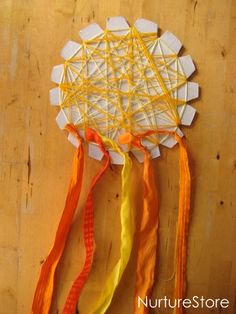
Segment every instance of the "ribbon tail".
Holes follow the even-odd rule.
[[[130,189],[130,179],[132,164],[131,160],[128,155],[123,153],[124,159],[124,165],[122,171],[122,188],[121,209],[120,213],[121,223],[121,237],[120,258],[116,264],[108,278],[102,291],[99,299],[94,309],[89,313],[96,314],[101,314],[105,313],[109,306],[112,300],[115,291],[120,281],[124,271],[128,263],[130,256],[132,248],[133,238],[133,213],[131,208]]]
[[[189,165],[187,150],[183,141],[180,137],[176,137],[179,144],[180,152],[179,166],[180,168],[180,179],[179,183],[180,187],[179,198],[179,212],[177,226],[176,249],[176,261],[175,294],[175,299],[184,299],[186,292],[186,282],[187,260],[187,242],[189,225],[190,217],[190,201],[191,183],[191,179]],[[177,307],[175,310],[176,314],[183,314],[183,308],[181,304],[181,307]]]
[[[148,312],[148,308],[138,301],[140,297],[143,301],[147,297],[151,297],[155,274],[156,257],[157,247],[157,233],[159,222],[159,213],[158,207],[159,207],[154,177],[154,175],[149,153],[145,150],[145,155],[143,173],[143,208],[141,216],[141,220],[138,232],[138,248],[136,270],[135,295],[134,314],[143,314]]]
[[[94,209],[92,195],[93,190],[97,183],[103,175],[107,169],[109,165],[110,160],[108,155],[109,154],[105,155],[106,160],[102,168],[96,175],[93,179],[89,190],[84,210],[83,215],[83,233],[86,256],[82,270],[74,282],[70,290],[65,303],[64,308],[62,314],[74,314],[75,312],[76,305],[80,296],[82,290],[85,284],[90,273],[93,259],[94,251]]]
[[[76,151],[73,162],[73,171],[72,176],[69,187],[65,205],[63,213],[61,218],[59,224],[53,246],[47,258],[43,264],[41,270],[39,278],[34,296],[31,314],[48,314],[50,309],[51,304],[54,285],[54,278],[56,269],[59,262],[63,253],[66,242],[69,232],[71,228],[72,222],[77,206],[81,190],[83,173],[84,159],[84,155],[83,146],[84,145],[80,144]]]

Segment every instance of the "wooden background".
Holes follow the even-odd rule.
[[[158,22],[162,30],[171,30],[184,44],[183,54],[191,54],[198,70],[193,79],[201,85],[201,97],[193,104],[199,113],[192,128],[185,128],[191,159],[193,178],[192,216],[189,243],[188,278],[188,295],[228,298],[231,303],[230,309],[221,312],[235,313],[236,263],[236,206],[235,202],[236,170],[236,0],[230,0],[135,0],[96,1],[92,0],[31,0],[0,0],[0,21],[0,97],[1,101],[0,122],[0,226],[0,314],[29,313],[33,295],[41,264],[51,247],[66,195],[74,149],[55,124],[56,110],[49,105],[48,90],[54,86],[50,81],[50,73],[53,65],[61,63],[59,51],[69,39],[78,40],[78,31],[95,20],[104,28],[106,17],[120,15],[125,16],[131,24],[140,16]],[[87,314],[91,305],[96,298],[106,277],[119,255],[119,217],[120,167],[113,167],[97,187],[94,197],[96,204],[95,226],[97,247],[93,269],[80,301],[80,314]],[[162,148],[162,157],[154,161],[161,200],[160,245],[157,278],[154,293],[155,297],[171,296],[173,291],[173,267],[175,228],[178,207],[178,147],[171,150]],[[70,284],[82,265],[83,248],[81,238],[80,217],[78,213],[57,279],[57,286],[52,313],[60,311]],[[132,314],[132,308],[134,255],[108,311],[109,314]],[[88,185],[99,166],[99,162],[86,158],[86,174],[82,199],[78,207],[80,213]],[[140,185],[138,177],[136,181],[134,197],[137,213],[138,209]],[[135,163],[136,175],[140,177],[141,167]],[[193,313],[208,313],[204,308]],[[219,313],[219,309],[210,312]]]

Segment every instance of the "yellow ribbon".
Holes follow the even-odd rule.
[[[132,162],[128,154],[123,152],[118,146],[115,142],[103,136],[101,136],[104,144],[110,147],[120,154],[124,159],[124,164],[121,175],[122,181],[122,187],[121,208],[120,212],[121,226],[121,237],[120,258],[114,267],[109,276],[101,293],[97,303],[94,308],[94,309],[89,312],[92,314],[101,314],[105,313],[109,306],[113,297],[115,291],[120,281],[124,271],[128,263],[130,256],[132,248],[134,227],[133,220],[133,213],[131,204],[130,193],[130,177],[132,165]]]

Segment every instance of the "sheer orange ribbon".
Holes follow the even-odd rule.
[[[164,130],[151,130],[144,133],[136,135],[129,133],[124,134],[119,138],[120,144],[129,143],[141,150],[144,154],[144,161],[143,180],[144,184],[143,197],[143,209],[141,217],[141,221],[138,233],[138,250],[136,270],[135,295],[134,314],[141,314],[148,313],[148,309],[142,305],[138,307],[138,297],[144,299],[150,296],[154,281],[156,258],[158,219],[158,208],[157,197],[155,191],[153,172],[150,161],[150,156],[147,150],[141,145],[141,139],[152,134],[166,134],[174,136],[179,145],[180,150],[179,159],[180,177],[179,186],[180,184],[179,199],[179,212],[177,225],[176,248],[175,283],[175,291],[174,295],[176,299],[183,299],[186,292],[186,278],[187,256],[187,241],[189,220],[190,208],[190,196],[191,182],[188,158],[186,147],[184,141],[177,133]],[[182,306],[174,310],[176,314],[182,314],[183,310]]]
[[[86,255],[84,263],[82,270],[74,282],[70,290],[65,303],[63,311],[63,314],[74,314],[77,303],[82,290],[90,272],[92,264],[94,252],[94,222],[93,224],[94,213],[92,195],[93,190],[95,186],[104,173],[107,169],[110,163],[110,156],[104,147],[102,141],[101,137],[94,130],[87,128],[85,133],[86,135],[86,139],[90,142],[96,143],[99,147],[103,153],[105,157],[105,162],[103,166],[96,175],[93,179],[90,187],[88,193],[83,215],[83,232],[84,240]]]
[[[63,253],[68,236],[71,228],[72,222],[77,206],[81,190],[83,173],[84,161],[84,156],[83,145],[81,145],[81,139],[77,131],[73,125],[69,125],[65,127],[69,132],[73,133],[78,140],[80,144],[75,153],[73,161],[72,173],[72,177],[69,185],[68,192],[63,213],[61,218],[59,224],[56,234],[55,240],[52,248],[48,256],[42,266],[39,278],[34,296],[31,314],[48,314],[50,309],[52,298],[54,283],[55,271]]]

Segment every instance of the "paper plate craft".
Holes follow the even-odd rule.
[[[122,166],[121,177],[121,206],[120,210],[121,230],[121,239],[119,259],[106,280],[96,304],[89,314],[101,314],[106,313],[129,260],[132,249],[134,230],[138,237],[138,246],[135,277],[134,306],[132,312],[136,314],[148,313],[148,309],[143,306],[138,307],[137,298],[151,297],[156,268],[156,254],[158,247],[158,201],[151,159],[160,156],[160,146],[171,148],[178,143],[179,149],[179,167],[180,171],[179,208],[177,223],[175,263],[175,279],[174,296],[177,300],[185,297],[186,289],[187,241],[189,220],[190,200],[190,173],[186,146],[180,126],[190,126],[196,111],[188,102],[198,97],[198,84],[187,80],[196,69],[190,56],[178,56],[182,44],[173,34],[167,31],[158,38],[158,24],[139,17],[131,27],[123,17],[112,17],[107,19],[105,31],[95,22],[80,31],[81,42],[69,41],[62,50],[61,55],[64,60],[62,64],[53,67],[51,78],[58,86],[50,90],[50,103],[59,108],[56,121],[60,129],[67,130],[68,139],[76,148],[73,164],[73,171],[63,212],[51,251],[42,266],[33,301],[32,314],[48,314],[50,309],[54,287],[55,272],[62,256],[76,210],[82,186],[84,161],[84,148],[88,148],[89,156],[101,161],[101,167],[92,180],[83,210],[83,236],[85,251],[84,265],[70,288],[62,313],[67,314],[75,313],[78,300],[91,270],[94,251],[94,231],[93,212],[94,208],[92,194],[94,188],[111,163]],[[143,164],[143,180],[142,211],[138,225],[134,227],[130,180],[134,160]],[[175,313],[179,314],[183,312],[183,307],[175,309]]]

